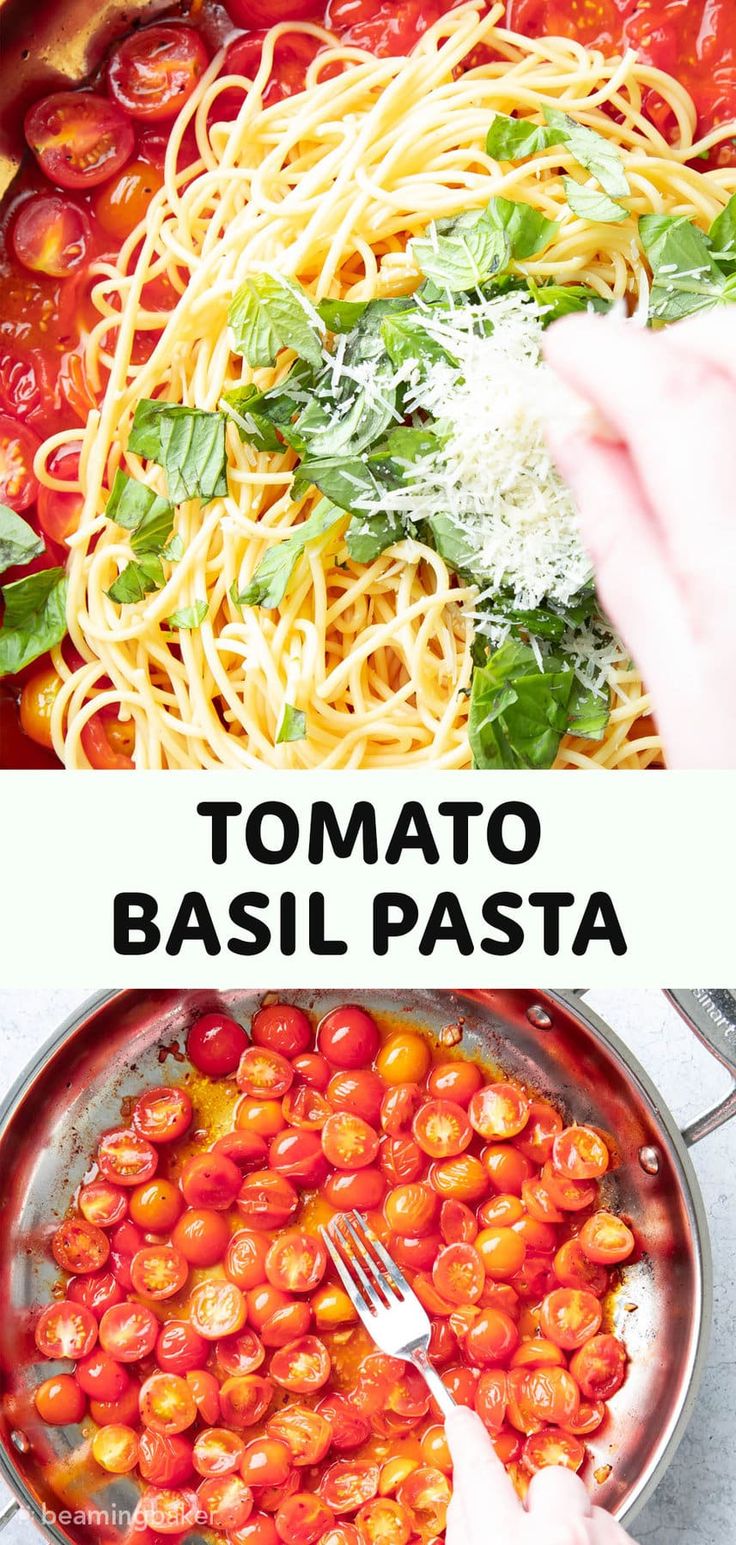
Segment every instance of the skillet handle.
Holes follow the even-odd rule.
[[[0,1533],[8,1525],[20,1510],[20,1504],[12,1499],[0,1512]]]
[[[736,1116],[736,999],[730,989],[665,989],[665,995],[708,1050],[728,1071],[732,1079],[732,1088],[724,1098],[683,1129],[682,1136],[688,1146],[692,1146]]]

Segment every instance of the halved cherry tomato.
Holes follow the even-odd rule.
[[[110,1255],[110,1241],[99,1227],[83,1219],[70,1218],[64,1221],[52,1236],[51,1247],[54,1258],[62,1269],[76,1275],[82,1275],[99,1271]]]
[[[237,1165],[221,1153],[209,1152],[196,1154],[185,1162],[180,1179],[181,1188],[188,1205],[195,1208],[202,1207],[207,1209],[226,1210],[232,1205],[240,1190],[242,1183],[242,1175]]]
[[[237,1108],[236,1121],[238,1128],[253,1132],[264,1138],[272,1138],[283,1130],[286,1123],[281,1101],[276,1099],[255,1099],[246,1095],[241,1100]]]
[[[313,1032],[309,1019],[300,1009],[293,1005],[282,1003],[274,1003],[260,1009],[253,1018],[251,1029],[252,1039],[255,1045],[270,1048],[288,1058],[294,1057],[310,1049],[313,1042]]]
[[[309,1466],[317,1464],[325,1456],[333,1439],[333,1428],[328,1409],[315,1410],[291,1403],[268,1420],[267,1429],[270,1436],[284,1444],[290,1453],[292,1463],[296,1466]],[[368,1424],[360,1421],[361,1433],[359,1443],[368,1435]],[[335,1447],[345,1446],[338,1442],[339,1430],[336,1423],[334,1430]],[[326,1406],[332,1400],[343,1401],[341,1396],[327,1397]]]
[[[323,1342],[317,1336],[304,1336],[278,1349],[272,1357],[270,1368],[271,1377],[282,1387],[299,1394],[310,1393],[323,1387],[330,1375],[331,1359]]]
[[[528,1119],[522,1132],[514,1140],[514,1145],[528,1159],[534,1164],[541,1165],[551,1158],[554,1139],[562,1130],[563,1125],[562,1118],[552,1105],[545,1101],[531,1100]]]
[[[530,1102],[515,1085],[501,1082],[486,1085],[474,1094],[470,1101],[468,1113],[471,1125],[482,1137],[490,1141],[513,1138],[523,1130],[529,1117]]]
[[[392,1230],[399,1235],[416,1237],[428,1233],[436,1222],[440,1209],[439,1199],[435,1192],[420,1182],[396,1187],[386,1198],[385,1207],[386,1218]]]
[[[209,1477],[234,1473],[239,1469],[245,1450],[245,1443],[238,1434],[227,1429],[218,1427],[204,1429],[196,1437],[192,1453],[192,1462],[197,1473],[203,1477]]]
[[[439,1063],[432,1067],[427,1078],[427,1088],[430,1095],[435,1099],[451,1101],[461,1106],[466,1107],[483,1082],[481,1070],[475,1063],[463,1060]]]
[[[283,1502],[276,1513],[274,1521],[279,1538],[287,1545],[315,1545],[334,1521],[332,1513],[325,1503],[312,1492],[296,1492]]]
[[[600,1178],[608,1170],[610,1158],[607,1146],[601,1137],[591,1128],[579,1125],[568,1127],[556,1136],[553,1143],[552,1160],[555,1169],[566,1179],[579,1182]]]
[[[411,1082],[395,1085],[387,1090],[382,1099],[380,1116],[382,1128],[387,1135],[396,1136],[410,1129],[415,1115],[422,1102],[422,1094],[418,1084]]]
[[[523,1450],[523,1462],[534,1474],[546,1466],[560,1466],[576,1472],[580,1469],[585,1459],[585,1448],[578,1438],[567,1432],[560,1432],[554,1429],[544,1429],[539,1432],[531,1434],[526,1438]]]
[[[518,1150],[517,1145],[493,1144],[483,1150],[482,1163],[491,1182],[498,1192],[520,1196],[524,1182],[534,1175],[534,1165]]]
[[[78,1198],[79,1209],[86,1220],[102,1228],[111,1227],[123,1220],[128,1210],[128,1200],[124,1191],[110,1182],[103,1180],[97,1180],[82,1186]]]
[[[143,1384],[140,1391],[140,1405],[141,1417],[145,1425],[154,1431],[169,1435],[178,1434],[193,1424],[197,1415],[197,1408],[189,1386],[185,1379],[175,1374],[160,1372],[151,1375]]]
[[[320,1484],[320,1494],[334,1514],[355,1513],[359,1508],[376,1496],[378,1490],[380,1470],[378,1464],[364,1461],[338,1461],[329,1467],[322,1477]]]
[[[337,1111],[348,1111],[360,1117],[374,1127],[378,1124],[384,1092],[384,1085],[378,1074],[368,1068],[356,1070],[341,1070],[332,1074],[325,1088],[326,1100]]]
[[[16,257],[26,268],[55,277],[65,277],[83,264],[91,239],[91,226],[86,212],[71,200],[56,194],[50,193],[33,196],[22,203],[12,224],[10,238]]]
[[[355,1171],[342,1170],[330,1175],[324,1189],[325,1199],[337,1210],[369,1210],[379,1206],[385,1194],[386,1184],[383,1174],[377,1168],[368,1167]]]
[[[163,1487],[178,1487],[188,1481],[192,1474],[192,1446],[189,1440],[180,1434],[168,1435],[145,1428],[140,1435],[138,1463],[141,1475],[144,1480]]]
[[[77,1381],[86,1394],[95,1399],[106,1401],[118,1401],[125,1395],[130,1386],[131,1381],[124,1367],[115,1359],[97,1346],[90,1355],[79,1362],[76,1372]]]
[[[45,1358],[80,1360],[91,1352],[97,1339],[98,1328],[96,1318],[90,1309],[81,1304],[65,1299],[47,1306],[41,1313],[34,1329],[35,1344]]]
[[[442,1197],[448,1197],[466,1202],[479,1201],[488,1191],[488,1181],[486,1173],[480,1160],[470,1153],[464,1153],[453,1158],[433,1163],[430,1170],[429,1178],[431,1186]]]
[[[187,1208],[176,1221],[172,1235],[172,1243],[191,1264],[202,1267],[211,1266],[223,1258],[228,1248],[231,1237],[228,1222],[222,1211],[217,1211],[210,1208]]]
[[[185,1135],[191,1125],[193,1116],[192,1103],[188,1094],[181,1087],[159,1086],[147,1090],[139,1097],[133,1109],[132,1122],[134,1129],[152,1143],[171,1142]]]
[[[183,1201],[180,1191],[173,1183],[155,1176],[154,1179],[136,1188],[130,1196],[130,1215],[134,1223],[146,1231],[156,1233],[166,1233],[175,1226],[183,1209]]]
[[[574,1423],[568,1424],[567,1430],[577,1436],[587,1435],[598,1429],[602,1424],[606,1415],[606,1408],[602,1401],[591,1401],[583,1400],[580,1405],[578,1415]]]
[[[591,1400],[608,1400],[621,1386],[624,1381],[627,1359],[627,1354],[621,1342],[611,1334],[596,1334],[576,1351],[570,1361],[570,1371],[578,1383],[583,1394]]]
[[[327,1267],[327,1254],[324,1246],[318,1237],[293,1228],[281,1235],[270,1247],[265,1264],[267,1278],[272,1285],[286,1292],[295,1293],[311,1292],[321,1281]]]
[[[223,1153],[234,1162],[244,1171],[250,1169],[263,1167],[267,1160],[268,1150],[264,1139],[257,1134],[241,1130],[222,1135],[213,1145],[213,1151]]]
[[[123,1290],[111,1271],[74,1278],[68,1285],[67,1291],[69,1299],[87,1306],[99,1319],[106,1309],[123,1301]]]
[[[108,1472],[114,1474],[125,1474],[133,1470],[138,1462],[139,1452],[139,1441],[137,1433],[130,1427],[122,1424],[110,1424],[96,1431],[92,1440],[92,1456],[99,1465]]]
[[[142,1296],[157,1300],[165,1300],[177,1294],[185,1284],[188,1274],[188,1264],[179,1251],[171,1245],[146,1246],[134,1256],[131,1263],[131,1279],[134,1290]]]
[[[421,1442],[422,1458],[426,1464],[440,1469],[445,1473],[449,1474],[452,1470],[452,1461],[444,1427],[438,1425],[428,1428],[422,1436]],[[381,1495],[386,1494],[386,1483],[384,1479],[384,1471],[389,1467],[383,1466],[379,1488]],[[411,1461],[412,1468],[416,1467],[416,1461]],[[393,1486],[388,1490],[394,1490]]]
[[[322,1092],[326,1090],[331,1078],[331,1069],[325,1058],[315,1052],[305,1052],[293,1057],[293,1067],[296,1075],[307,1084]],[[343,1075],[333,1075],[338,1078]]]
[[[586,1290],[600,1297],[606,1292],[608,1285],[608,1275],[603,1267],[592,1262],[583,1251],[579,1238],[573,1238],[566,1241],[555,1254],[553,1264],[554,1273],[561,1285],[565,1287]]]
[[[156,1149],[143,1137],[130,1129],[121,1128],[104,1133],[98,1144],[97,1159],[102,1174],[108,1179],[121,1186],[135,1186],[152,1178],[157,1168],[158,1156]]]
[[[262,1420],[270,1405],[273,1393],[273,1385],[269,1379],[254,1373],[254,1375],[236,1376],[225,1381],[221,1387],[220,1398],[223,1418],[231,1427],[240,1428],[252,1425]]]
[[[265,1347],[254,1331],[247,1327],[238,1333],[224,1338],[217,1342],[216,1349],[217,1366],[230,1376],[255,1372],[265,1362]]]
[[[565,1363],[564,1355],[560,1347],[543,1337],[535,1336],[532,1340],[522,1341],[511,1358],[511,1367],[535,1368],[542,1367],[563,1367]]]
[[[508,1361],[518,1345],[519,1333],[516,1324],[505,1311],[497,1308],[483,1308],[465,1338],[465,1348],[467,1355],[475,1366],[504,1363]]]
[[[98,1426],[120,1424],[128,1426],[139,1423],[138,1386],[132,1379],[118,1399],[107,1401],[91,1398],[89,1406],[90,1416]]]
[[[520,1198],[511,1193],[499,1193],[486,1200],[478,1210],[478,1220],[481,1226],[489,1228],[502,1227],[510,1227],[525,1215],[525,1210]]]
[[[362,1117],[342,1109],[329,1116],[321,1131],[321,1143],[325,1157],[334,1167],[345,1170],[361,1169],[373,1163],[378,1154],[379,1140],[375,1131]]]
[[[231,1545],[278,1545],[279,1538],[273,1520],[262,1512],[251,1514],[248,1521],[241,1529],[230,1532],[228,1537]]]
[[[315,1292],[311,1301],[316,1330],[334,1330],[355,1323],[357,1314],[346,1292],[338,1286],[327,1283]]]
[[[187,1371],[185,1376],[195,1402],[201,1420],[207,1424],[212,1425],[219,1421],[221,1416],[220,1387],[214,1375],[203,1369],[194,1369]]]
[[[264,1437],[252,1441],[245,1445],[240,1467],[240,1473],[246,1484],[254,1486],[280,1486],[285,1482],[291,1470],[293,1461],[290,1448],[284,1441],[271,1437]]]
[[[482,1372],[475,1390],[474,1403],[475,1409],[487,1428],[494,1433],[498,1432],[502,1426],[505,1418],[507,1398],[507,1377],[505,1372],[499,1368]]]
[[[86,1409],[86,1397],[73,1376],[69,1374],[57,1374],[39,1384],[34,1392],[34,1402],[39,1415],[46,1424],[64,1426],[81,1421]]]
[[[253,1045],[247,1048],[240,1060],[236,1076],[238,1086],[244,1093],[257,1099],[272,1099],[279,1098],[287,1093],[294,1080],[294,1069],[286,1057],[270,1048]]]
[[[7,413],[0,413],[0,501],[17,512],[27,509],[36,499],[39,486],[33,470],[33,461],[41,442],[29,427]]]
[[[189,1306],[190,1319],[196,1331],[207,1340],[218,1340],[225,1336],[235,1334],[242,1329],[246,1318],[246,1301],[240,1288],[233,1282],[210,1279],[199,1283],[191,1295]]]
[[[585,1221],[578,1237],[582,1251],[591,1262],[601,1265],[617,1264],[627,1259],[632,1253],[635,1247],[634,1235],[622,1219],[607,1211],[600,1210]]]
[[[398,1499],[401,1505],[408,1509],[416,1530],[423,1535],[437,1536],[445,1532],[446,1516],[451,1494],[448,1479],[439,1469],[427,1466],[419,1466],[399,1488]]]
[[[430,1047],[425,1038],[415,1032],[401,1030],[393,1033],[382,1045],[376,1057],[377,1070],[384,1083],[390,1085],[409,1083],[421,1084],[429,1069],[431,1058]],[[371,1061],[375,1055],[375,1049],[372,1054],[365,1057],[365,1061]]]
[[[370,1545],[406,1545],[412,1534],[412,1519],[406,1508],[393,1498],[382,1497],[371,1501],[362,1507],[356,1517],[360,1540]]]
[[[198,1500],[195,1492],[188,1489],[177,1489],[154,1486],[143,1492],[139,1503],[140,1515],[148,1527],[160,1534],[184,1534],[192,1527],[197,1518]]]
[[[602,1318],[601,1304],[594,1295],[584,1290],[559,1288],[548,1294],[542,1302],[540,1323],[543,1334],[566,1351],[579,1348],[599,1330]]]
[[[208,1344],[187,1320],[172,1320],[166,1322],[161,1329],[156,1345],[156,1360],[162,1371],[183,1374],[192,1369],[202,1368],[206,1362],[210,1349]]]
[[[25,138],[49,180],[64,189],[88,189],[111,178],[131,156],[134,146],[133,127],[118,106],[107,98],[87,91],[64,91],[46,97],[35,103],[26,114],[24,126]]]
[[[100,1343],[104,1350],[119,1361],[128,1363],[141,1360],[152,1352],[155,1346],[159,1330],[159,1322],[151,1310],[140,1304],[125,1302],[111,1306],[105,1311],[100,1321],[99,1330]]]
[[[200,1509],[205,1513],[212,1528],[223,1532],[241,1528],[247,1521],[253,1509],[253,1493],[240,1476],[236,1475],[212,1476],[203,1481],[197,1489],[197,1496]]]
[[[526,1385],[527,1398],[533,1414],[543,1422],[567,1428],[570,1423],[575,1421],[579,1412],[580,1392],[576,1381],[565,1368],[552,1366],[530,1369]]]
[[[103,229],[120,243],[144,220],[152,199],[163,185],[163,176],[159,170],[143,159],[135,159],[128,162],[122,170],[99,190],[94,199],[95,214]]]
[[[407,1184],[420,1179],[424,1173],[426,1160],[419,1146],[412,1138],[402,1134],[395,1137],[384,1137],[380,1144],[380,1155],[379,1159],[381,1171],[390,1185]]]
[[[293,1127],[306,1132],[314,1132],[320,1130],[331,1113],[331,1107],[319,1090],[307,1084],[302,1084],[288,1092],[281,1103],[285,1120]],[[284,1132],[283,1139],[288,1136]]]
[[[200,1017],[190,1028],[187,1039],[187,1055],[197,1070],[212,1077],[228,1076],[235,1073],[242,1055],[248,1044],[247,1033],[240,1024],[223,1014],[212,1013]]]
[[[268,1170],[250,1172],[243,1178],[237,1200],[237,1208],[249,1224],[259,1229],[274,1229],[284,1226],[298,1209],[299,1195],[285,1175]]]
[[[462,1243],[473,1243],[478,1233],[478,1223],[471,1209],[463,1202],[453,1199],[448,1199],[442,1202],[440,1217],[440,1230],[445,1244]]]
[[[436,1258],[432,1270],[432,1278],[437,1291],[452,1303],[462,1304],[475,1303],[481,1296],[485,1280],[484,1266],[480,1256],[473,1244],[458,1242],[444,1247]]]
[[[598,1195],[597,1183],[593,1181],[577,1181],[565,1178],[555,1170],[551,1161],[547,1161],[543,1167],[540,1179],[542,1184],[556,1207],[563,1211],[583,1211],[594,1203]]]
[[[208,55],[200,34],[192,28],[175,23],[156,23],[132,33],[116,46],[110,57],[107,72],[108,87],[117,102],[131,117],[149,122],[173,119],[191,95],[208,64]]]
[[[449,1100],[431,1100],[422,1105],[415,1116],[412,1127],[414,1138],[424,1152],[434,1159],[450,1158],[460,1154],[468,1147],[473,1135],[467,1114],[461,1105]]]
[[[375,1058],[379,1042],[377,1025],[371,1015],[355,1005],[345,1005],[330,1012],[321,1020],[317,1032],[317,1048],[330,1064],[343,1069],[363,1068],[370,1065]]]
[[[475,1248],[482,1261],[486,1274],[495,1280],[505,1280],[513,1276],[522,1267],[526,1254],[526,1245],[524,1240],[513,1227],[499,1227],[480,1230],[475,1242]]]

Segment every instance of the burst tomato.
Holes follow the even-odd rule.
[[[172,1234],[172,1243],[190,1264],[201,1267],[211,1266],[223,1258],[228,1250],[231,1237],[228,1222],[222,1211],[217,1211],[210,1208],[189,1208],[183,1212],[176,1222]]]
[[[24,128],[26,140],[49,180],[64,189],[88,189],[110,179],[129,158],[134,148],[133,127],[118,106],[107,98],[87,91],[63,91],[44,98],[34,104],[26,114]]]
[[[34,195],[21,205],[11,227],[10,236],[13,249],[17,258],[26,268],[54,277],[65,277],[83,264],[91,239],[91,227],[86,212],[78,205],[60,195]]]
[[[238,1209],[249,1224],[256,1228],[271,1229],[282,1227],[289,1221],[299,1206],[299,1193],[284,1175],[269,1170],[251,1172],[243,1179],[237,1199]]]
[[[269,1165],[279,1173],[310,1187],[318,1187],[327,1175],[327,1162],[324,1155],[320,1136],[315,1131],[287,1129],[273,1138],[268,1153]],[[306,1090],[310,1098],[314,1091]]]
[[[518,1345],[519,1333],[516,1325],[508,1313],[498,1308],[489,1307],[482,1310],[465,1337],[465,1349],[469,1358],[477,1366],[504,1363],[510,1359]]]
[[[313,1042],[313,1032],[309,1019],[298,1007],[289,1004],[275,1003],[260,1009],[253,1018],[251,1029],[252,1039],[255,1045],[269,1048],[288,1058],[294,1057],[310,1049]]]
[[[418,1084],[410,1082],[395,1085],[387,1090],[382,1099],[380,1115],[381,1125],[386,1134],[392,1136],[398,1135],[410,1129],[415,1115],[422,1102],[422,1094]]]
[[[323,1476],[320,1485],[320,1494],[334,1514],[345,1514],[354,1512],[377,1495],[380,1471],[378,1464],[364,1461],[338,1461],[329,1467]]]
[[[439,1197],[429,1187],[419,1183],[395,1187],[386,1198],[385,1213],[388,1224],[395,1233],[404,1236],[416,1237],[429,1232],[437,1220],[440,1209]]]
[[[318,1411],[292,1403],[269,1419],[267,1426],[268,1433],[286,1446],[294,1466],[309,1466],[317,1464],[324,1457],[333,1441],[337,1447],[346,1446],[339,1443],[339,1426],[336,1419],[333,1423],[329,1418],[329,1402],[343,1399],[337,1395],[320,1404]],[[361,1435],[359,1442],[368,1435],[368,1425],[360,1421]]]
[[[179,1181],[186,1201],[190,1207],[220,1210],[226,1210],[232,1205],[240,1190],[243,1177],[237,1165],[221,1153],[208,1152],[195,1155],[186,1161]]]
[[[580,1182],[600,1178],[609,1168],[609,1154],[607,1146],[598,1133],[585,1126],[570,1126],[556,1136],[553,1143],[552,1160],[554,1167],[564,1179]]]
[[[420,1179],[425,1171],[425,1158],[418,1144],[411,1138],[405,1135],[400,1135],[395,1137],[386,1137],[381,1141],[379,1161],[381,1170],[390,1186],[410,1183]]]
[[[575,1351],[570,1363],[570,1371],[578,1383],[583,1394],[593,1401],[609,1399],[620,1387],[624,1380],[627,1360],[625,1348],[617,1338],[609,1334],[597,1334]]]
[[[402,1504],[392,1498],[383,1497],[373,1500],[364,1505],[356,1516],[360,1541],[366,1541],[368,1545],[406,1545],[412,1534],[412,1516]]]
[[[108,63],[107,78],[111,94],[123,110],[132,117],[150,122],[174,118],[193,92],[208,63],[208,54],[200,34],[192,28],[175,23],[156,23],[132,33],[114,48]]]
[[[488,1191],[488,1180],[481,1161],[468,1152],[447,1160],[435,1162],[431,1167],[429,1179],[432,1187],[441,1196],[466,1202],[479,1201]]]
[[[144,1480],[161,1487],[178,1487],[188,1481],[192,1474],[192,1444],[180,1434],[167,1435],[147,1428],[141,1434],[139,1441],[139,1469]]]

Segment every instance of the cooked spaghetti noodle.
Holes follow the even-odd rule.
[[[277,38],[297,24],[272,29],[253,83],[218,74],[223,55],[216,57],[172,128],[163,186],[115,263],[97,262],[93,298],[100,317],[88,337],[86,363],[90,382],[102,395],[84,431],[80,483],[86,497],[80,526],[70,539],[68,619],[70,639],[84,662],[71,669],[58,648],[52,657],[63,681],[53,713],[54,746],[69,768],[88,765],[80,738],[84,725],[109,704],[133,727],[136,768],[469,766],[468,693],[472,672],[473,588],[459,583],[439,554],[415,540],[402,540],[365,566],[349,559],[343,538],[348,517],[308,547],[279,609],[237,608],[229,591],[248,582],[265,552],[309,512],[318,495],[290,498],[293,453],[257,451],[227,425],[228,493],[205,505],[185,502],[175,512],[184,555],[167,569],[164,588],[123,610],[106,594],[128,552],[123,534],[103,515],[118,466],[163,493],[159,472],[125,449],[138,399],[156,397],[209,411],[254,372],[230,351],[226,316],[234,293],[248,275],[267,268],[294,277],[315,297],[373,298],[409,294],[420,278],[406,243],[431,221],[482,208],[494,194],[523,200],[560,225],[545,251],[517,267],[537,280],[584,282],[604,298],[645,306],[649,280],[635,225],[641,213],[677,213],[708,226],[736,186],[736,168],[698,171],[689,162],[734,132],[726,125],[693,144],[695,107],[679,83],[630,55],[612,59],[564,38],[527,39],[498,26],[502,6],[485,15],[479,1],[452,11],[425,34],[410,58],[375,58],[306,23],[298,29],[325,43],[308,71],[307,90],[264,108],[261,101]],[[630,216],[616,224],[590,224],[570,211],[562,184],[573,158],[560,144],[503,170],[483,149],[492,112],[540,116],[545,103],[560,108],[620,147],[631,191]],[[563,740],[558,766],[647,767],[663,760],[644,685],[622,651],[610,668],[611,716],[602,741]],[[657,92],[676,116],[680,145],[673,149],[641,110],[647,91]],[[45,442],[35,467],[42,484],[67,488],[47,470],[53,449],[80,436],[72,429]],[[306,736],[278,744],[278,728],[286,703],[306,714]],[[217,122],[217,98],[237,84],[244,90],[243,108],[234,122]],[[165,624],[174,612],[206,601],[206,617],[197,629],[173,631]],[[199,160],[182,166],[181,141],[193,122]],[[284,373],[282,361],[254,375],[261,389]],[[141,334],[156,340],[142,363]]]

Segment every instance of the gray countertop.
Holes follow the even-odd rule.
[[[736,1164],[736,1125],[736,1120],[695,1147],[692,1155],[704,1197],[713,1246],[715,1290],[713,1338],[704,1379],[687,1434],[669,1470],[635,1526],[638,1545],[724,1545],[733,1538],[736,1509],[736,1446],[733,1439],[736,1404],[736,1311],[734,1302],[736,1275],[736,1218],[734,1208]],[[725,1092],[729,1084],[724,1070],[714,1063],[660,993],[650,990],[608,990],[588,993],[588,1001],[636,1053],[677,1118],[684,1123]],[[92,989],[0,992],[0,1095],[10,1086],[31,1054]],[[29,1545],[38,1536],[26,1516],[20,1514],[7,1526],[6,1545]],[[0,1510],[5,1504],[5,1490],[0,1482]]]

